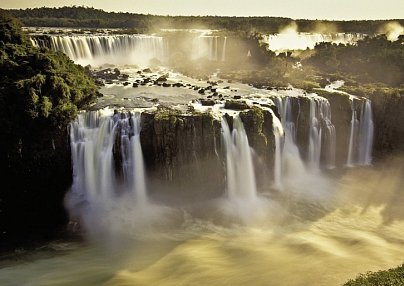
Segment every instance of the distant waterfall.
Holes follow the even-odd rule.
[[[138,204],[144,204],[147,199],[143,158],[140,142],[140,114],[131,115],[127,116],[123,114],[102,114],[100,110],[96,112],[88,112],[80,114],[75,122],[71,123],[70,130],[73,170],[73,177],[72,194],[83,201],[90,204],[95,201],[104,201],[124,193],[130,193]],[[116,147],[122,155],[122,160],[121,165],[123,174],[121,179],[118,173],[121,171],[116,168],[116,158],[112,155]]]
[[[226,171],[227,187],[226,189],[229,199],[244,199],[251,200],[256,198],[257,191],[256,188],[256,182],[252,159],[251,153],[251,149],[249,145],[247,136],[242,122],[239,116],[236,116],[233,121],[233,130],[231,131],[225,118],[222,118],[221,122],[223,139],[226,151]]]
[[[226,49],[227,41],[227,37],[224,37],[224,41],[222,51],[222,56],[221,60],[224,61],[226,60]]]
[[[51,35],[49,42],[48,47],[56,51],[61,51],[78,63],[84,65],[100,65],[108,63],[111,64],[135,64],[144,66],[148,65],[153,58],[160,61],[165,61],[167,53],[167,46],[163,38],[149,35],[67,35],[57,36]],[[34,37],[31,40],[35,46],[45,46],[46,44],[43,39],[38,39]]]
[[[290,50],[299,50],[314,49],[315,45],[319,43],[328,42],[338,44],[354,44],[365,37],[365,34],[353,33],[336,33],[332,34],[330,33],[326,34],[314,33],[306,33],[290,32],[288,33],[283,33],[268,35],[264,37],[264,40],[268,45],[269,50],[280,53]]]
[[[371,105],[371,101],[367,99],[359,101],[353,98],[352,103],[352,114],[350,130],[349,147],[348,149],[347,166],[364,165],[370,165],[372,162],[372,155],[373,141],[374,127],[372,110]],[[355,105],[356,101],[360,103],[360,117],[358,120],[358,113]]]
[[[227,37],[209,36],[204,35],[194,38],[192,45],[192,49],[193,53],[191,57],[194,60],[202,59],[206,59],[212,61],[225,61],[227,40]]]

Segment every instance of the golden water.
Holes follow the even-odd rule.
[[[178,229],[148,238],[106,247],[95,244],[76,244],[58,245],[59,248],[72,248],[66,252],[35,256],[20,262],[5,261],[0,272],[0,285],[174,285],[340,285],[359,274],[392,267],[404,262],[404,168],[398,159],[384,167],[349,170],[333,182],[336,191],[326,200],[304,202],[304,198],[286,192],[266,199],[277,204],[268,203],[272,211],[265,213],[265,217],[246,224],[214,223],[210,220],[190,218]]]

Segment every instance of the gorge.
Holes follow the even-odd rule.
[[[67,211],[69,232],[78,235],[80,239],[48,243],[44,250],[27,255],[27,262],[5,260],[0,271],[0,285],[18,285],[29,283],[36,285],[207,285],[246,285],[338,285],[364,271],[384,269],[402,263],[404,222],[401,204],[404,135],[404,102],[402,94],[377,94],[384,89],[370,89],[369,93],[357,92],[338,78],[330,78],[326,84],[305,89],[291,86],[261,87],[221,76],[221,69],[230,69],[242,62],[253,69],[264,51],[271,55],[271,41],[276,45],[276,34],[262,38],[268,44],[264,50],[258,41],[221,31],[163,31],[159,34],[85,33],[80,31],[29,35],[34,48],[62,52],[76,63],[87,66],[84,70],[100,86],[97,98],[79,111],[57,142],[49,145],[56,151],[71,147],[60,163],[71,168],[63,203]],[[210,72],[207,78],[182,73],[174,68],[179,60],[193,69],[206,64]],[[348,42],[362,40],[362,35],[337,34]],[[319,38],[327,42],[335,39],[325,34]],[[283,52],[283,47],[272,50]]]

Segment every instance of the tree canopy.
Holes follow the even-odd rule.
[[[93,81],[81,66],[76,65],[64,54],[34,47],[28,38],[21,30],[19,22],[11,17],[7,12],[0,10],[0,173],[2,184],[0,195],[0,231],[2,239],[9,234],[13,242],[12,234],[25,233],[20,238],[31,233],[39,233],[41,229],[46,230],[60,224],[65,218],[62,205],[64,193],[70,182],[70,159],[67,142],[67,125],[76,117],[78,109],[83,108],[96,98],[97,89]],[[57,203],[48,204],[49,201]]]

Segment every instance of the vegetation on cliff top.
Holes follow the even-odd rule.
[[[391,86],[399,86],[404,84],[404,36],[402,36],[396,41],[388,41],[385,36],[378,36],[372,38],[368,37],[358,42],[357,45],[339,45],[328,43],[321,43],[316,46],[314,55],[308,58],[304,63],[314,66],[323,74],[329,74],[341,78],[347,78],[347,81],[355,81],[359,83],[380,83]]]
[[[85,72],[84,68],[74,64],[68,57],[61,53],[33,47],[27,36],[21,30],[19,22],[12,18],[7,12],[0,10],[0,130],[1,134],[0,149],[0,172],[2,176],[3,189],[0,198],[0,218],[2,227],[1,232],[3,236],[14,231],[24,231],[29,232],[29,228],[23,229],[30,221],[37,224],[46,223],[40,214],[51,216],[50,222],[56,217],[55,213],[45,214],[56,206],[46,206],[46,200],[52,201],[52,196],[58,195],[58,200],[62,200],[69,180],[69,155],[66,151],[67,143],[66,132],[68,123],[76,117],[78,109],[85,107],[96,98],[97,88],[93,81]],[[62,202],[56,208],[63,211]]]
[[[290,23],[293,19],[282,17],[235,17],[213,16],[162,16],[126,13],[122,13],[106,12],[102,10],[88,7],[83,7],[71,6],[73,7],[49,8],[45,7],[30,9],[11,10],[14,16],[18,18],[27,26],[59,27],[116,28],[128,28],[140,30],[151,30],[155,28],[197,28],[224,29],[230,31],[257,31],[265,33],[275,33]],[[381,25],[387,22],[383,20],[339,21],[300,20],[295,20],[301,32],[307,32],[315,30],[318,26],[330,24],[337,26],[340,32],[351,32],[373,34],[377,32]],[[404,20],[396,20],[403,25],[404,25]]]

